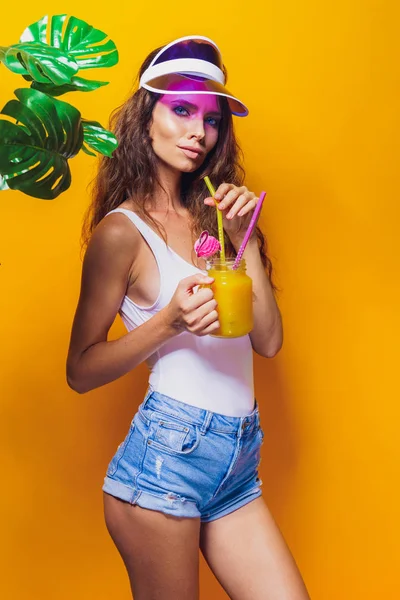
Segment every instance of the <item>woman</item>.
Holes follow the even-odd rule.
[[[150,368],[149,388],[125,438],[108,466],[103,488],[106,526],[126,566],[135,600],[190,600],[198,598],[199,548],[229,597],[242,600],[281,599],[301,600],[309,598],[294,561],[261,496],[257,471],[263,434],[253,388],[252,349],[263,357],[273,357],[282,345],[282,326],[271,280],[271,264],[265,253],[265,239],[257,227],[243,255],[253,284],[254,330],[248,335],[231,340],[211,336],[219,326],[217,307],[211,288],[198,285],[212,282],[205,269],[205,261],[194,254],[193,244],[203,228],[217,236],[214,200],[208,196],[203,179],[206,174],[219,185],[216,194],[223,217],[227,256],[236,256],[258,198],[242,184],[243,172],[238,163],[238,148],[233,131],[232,114],[245,117],[248,109],[224,87],[226,74],[217,45],[206,37],[183,37],[151,53],[141,66],[139,88],[120,109],[115,118],[114,130],[120,144],[112,159],[102,158],[93,201],[87,217],[85,232],[88,243],[83,266],[81,292],[72,331],[67,367],[68,385],[81,394],[119,378],[146,360]],[[107,341],[107,334],[118,312],[129,332],[117,340]]]

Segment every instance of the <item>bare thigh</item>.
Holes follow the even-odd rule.
[[[199,546],[200,518],[179,518],[129,504],[103,492],[105,522],[108,530],[123,560],[128,573],[134,600],[199,600]]]
[[[219,519],[201,525],[200,546],[205,559],[231,600],[311,600],[294,559],[280,531],[262,497],[260,497],[241,508]]]

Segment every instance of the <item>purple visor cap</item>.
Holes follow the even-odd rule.
[[[164,47],[154,58],[140,79],[140,86],[150,91],[165,94],[176,94],[178,89],[184,90],[185,94],[212,94],[226,97],[232,114],[239,116],[247,116],[249,111],[243,103],[226,89],[221,53],[215,43],[208,38],[201,36],[188,36],[174,41]],[[190,86],[190,81],[193,81],[193,86]]]

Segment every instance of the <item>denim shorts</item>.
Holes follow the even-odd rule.
[[[244,417],[230,417],[181,402],[157,392],[148,391],[132,421],[128,432],[108,466],[104,482],[103,491],[131,504],[179,517],[200,517],[202,522],[211,521],[233,512],[261,495],[262,482],[257,475],[260,461],[260,451],[264,435],[260,426],[259,411],[257,401],[252,412]]]

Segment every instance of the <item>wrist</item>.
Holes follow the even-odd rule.
[[[180,334],[182,331],[178,324],[177,320],[172,317],[169,305],[168,305],[161,309],[158,313],[161,328],[166,338],[168,339]]]
[[[234,248],[236,252],[236,254],[239,250],[243,240],[243,238],[237,239],[239,238],[230,237],[230,241]]]
[[[245,252],[250,248],[254,247],[258,249],[258,244],[257,237],[252,235],[249,239],[246,245],[246,248]],[[240,239],[231,239],[231,242],[237,254],[243,242],[244,237]]]

